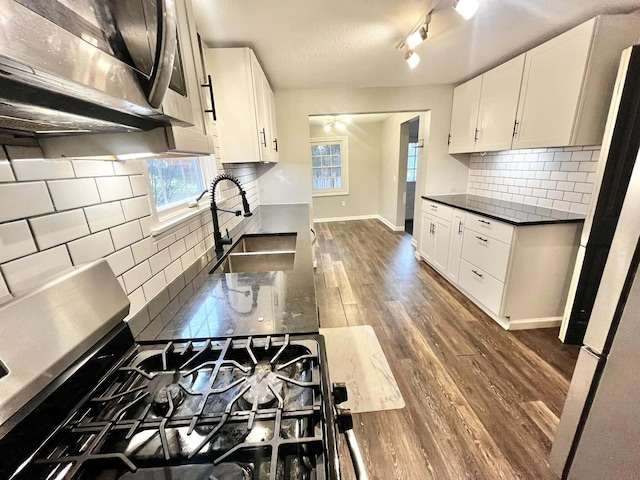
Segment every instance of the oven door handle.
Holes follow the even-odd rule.
[[[337,412],[336,420],[339,432],[345,435],[345,439],[349,450],[352,463],[354,468],[355,476],[357,480],[369,480],[359,445],[353,429],[353,421],[351,413],[349,409],[336,408]]]
[[[155,63],[153,68],[149,87],[148,98],[149,104],[154,108],[160,107],[168,90],[172,76],[177,47],[177,23],[176,8],[174,0],[160,0],[158,3],[158,34],[155,59]]]

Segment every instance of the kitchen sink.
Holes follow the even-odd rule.
[[[295,251],[297,234],[293,233],[294,234],[281,234],[267,235],[243,236],[230,253],[251,252],[291,252]]]
[[[240,253],[230,253],[221,265],[216,270],[216,272],[223,273],[266,272],[271,271],[285,271],[292,270],[294,265],[295,251],[285,251],[283,252],[262,252]]]

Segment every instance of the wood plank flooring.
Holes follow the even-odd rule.
[[[578,347],[564,346],[557,338],[557,328],[514,332],[505,331],[428,266],[414,258],[409,234],[392,232],[376,220],[316,224],[318,239],[316,282],[321,327],[368,325],[373,326],[407,404],[405,409],[354,415],[355,430],[371,479],[553,479],[546,462],[578,352]],[[355,479],[347,450],[341,438],[340,445],[343,479]]]

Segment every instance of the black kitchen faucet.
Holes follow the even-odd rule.
[[[234,176],[227,174],[221,174],[214,178],[211,184],[211,210],[214,228],[214,238],[216,255],[219,257],[223,254],[223,246],[231,244],[233,240],[229,235],[228,229],[226,229],[226,236],[222,237],[220,230],[219,222],[217,212],[221,211],[234,214],[234,215],[239,216],[243,214],[241,210],[232,211],[220,208],[217,206],[215,198],[216,192],[216,187],[218,183],[224,180],[228,180],[234,183],[237,187],[242,198],[244,213],[244,217],[248,217],[252,215],[246,196],[246,194],[239,180]]]

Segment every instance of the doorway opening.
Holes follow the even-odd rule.
[[[405,209],[404,231],[413,236],[414,218],[414,212],[419,152],[419,127],[420,129],[419,116],[402,124],[401,129],[401,136],[407,137],[406,144],[406,149],[401,154],[401,169],[406,170],[406,175],[404,185],[404,193],[403,198]],[[401,148],[404,148],[405,142],[401,140]]]

